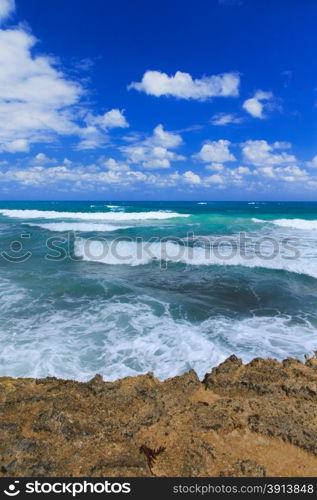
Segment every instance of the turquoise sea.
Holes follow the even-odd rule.
[[[268,356],[280,359],[291,356],[301,358],[317,348],[317,203],[219,202],[93,202],[0,202],[0,209],[0,376],[44,377],[49,376],[87,380],[99,372],[108,380],[152,371],[161,379],[180,374],[192,367],[201,376],[233,352],[247,361],[257,356]]]

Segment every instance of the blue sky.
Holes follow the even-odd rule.
[[[313,0],[182,0],[163,0],[159,2],[118,0],[0,0],[0,199],[61,199],[166,200],[316,200],[317,178],[317,116],[316,25],[317,3]]]

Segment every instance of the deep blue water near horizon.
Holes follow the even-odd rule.
[[[180,374],[192,367],[201,376],[233,352],[247,361],[256,356],[268,356],[280,359],[290,356],[301,358],[317,348],[317,202],[193,202],[29,201],[1,201],[0,206],[1,254],[0,259],[0,375],[32,377],[54,376],[86,380],[99,373],[109,380],[152,371],[161,379]]]

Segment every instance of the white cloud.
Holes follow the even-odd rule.
[[[108,135],[103,133],[100,129],[93,125],[89,125],[86,127],[78,130],[78,134],[81,138],[81,141],[77,144],[76,149],[79,150],[92,150],[104,147],[109,141]]]
[[[35,46],[36,40],[33,36],[21,29],[0,30],[0,72],[1,92],[0,96],[2,100],[13,101],[11,100],[19,101],[49,108],[58,109],[74,104],[78,100],[79,96],[82,92],[82,88],[74,82],[66,79],[62,73],[57,70],[54,66],[55,61],[51,57],[41,56],[33,57],[30,50]]]
[[[105,166],[108,169],[114,171],[119,171],[121,172],[128,171],[130,170],[128,166],[127,165],[112,158],[107,158],[109,159],[103,160],[101,161],[101,165]]]
[[[9,17],[15,10],[15,0],[0,0],[0,23]]]
[[[236,114],[224,113],[216,113],[211,119],[211,123],[214,125],[219,126],[223,126],[231,124],[238,124],[242,122],[243,120],[242,118],[235,115]]]
[[[45,165],[55,163],[57,163],[57,160],[54,158],[50,158],[44,153],[38,153],[31,161],[31,163],[33,163],[41,165]]]
[[[206,163],[212,162],[219,163],[230,162],[236,159],[232,153],[230,152],[229,147],[231,143],[227,140],[221,139],[217,141],[209,141],[203,145],[199,153],[197,153],[194,157]]]
[[[101,188],[106,185],[127,185],[137,181],[144,180],[142,173],[127,171],[129,172],[114,171],[111,169],[105,170],[94,165],[82,167],[84,166],[68,167],[64,165],[51,167],[36,166],[26,169],[12,168],[6,171],[0,171],[0,180],[3,182],[15,182],[22,186],[43,187],[54,185],[63,189],[85,190],[89,187]]]
[[[284,181],[291,182],[297,181],[299,180],[304,181],[309,178],[308,177],[308,173],[304,170],[295,165],[289,165],[291,166],[277,168],[276,171],[278,174],[281,180],[286,180]]]
[[[205,182],[207,185],[212,184],[222,184],[224,183],[224,179],[218,174],[214,174],[205,178]]]
[[[289,165],[291,166],[277,167],[275,168],[270,166],[261,168],[260,173],[269,178],[287,182],[304,181],[308,180],[309,177],[307,172],[295,165]]]
[[[240,166],[235,169],[235,172],[240,175],[250,175],[252,174],[251,170],[248,167]]]
[[[154,130],[152,140],[154,144],[168,148],[175,148],[179,147],[182,143],[182,138],[180,135],[173,132],[168,132],[164,130],[162,125],[160,123]]]
[[[204,176],[189,169],[182,174],[175,171],[161,173],[136,170],[132,169],[132,165],[113,158],[100,157],[96,164],[78,165],[68,161],[62,165],[49,165],[45,167],[41,165],[30,165],[30,161],[26,161],[22,167],[12,166],[5,164],[0,165],[0,184],[4,190],[8,184],[20,187],[29,187],[42,189],[53,188],[59,191],[102,191],[125,188],[133,190],[137,188],[144,189],[148,186],[155,189],[172,187],[181,190],[185,186],[207,188],[212,185],[215,189],[225,189],[233,186],[249,190],[255,190],[260,187],[273,186],[272,181],[289,184],[296,183],[304,183],[304,186],[313,190],[317,184],[317,177],[309,176],[307,172],[296,165],[273,166],[269,165],[252,170],[244,166],[233,168],[225,167],[220,171],[208,176]]]
[[[290,142],[284,141],[275,141],[272,145],[274,149],[289,149],[293,146],[292,145]]]
[[[13,29],[9,30],[0,30],[0,151],[26,151],[31,143],[49,141],[56,134],[66,135],[78,133],[78,126],[74,123],[72,108],[79,100],[83,92],[82,87],[64,76],[62,72],[56,69],[55,62],[51,57],[43,56],[33,56],[31,52],[36,43],[36,39],[29,33],[21,29]]]
[[[37,162],[46,162],[48,158],[44,153],[39,153],[35,156],[34,160]]]
[[[98,126],[103,129],[106,130],[113,128],[126,128],[130,126],[126,119],[122,111],[118,109],[112,109],[104,114],[97,116],[88,115],[86,119],[87,123]]]
[[[243,144],[242,149],[243,156],[245,161],[255,166],[265,167],[282,165],[295,164],[298,162],[295,156],[282,151],[283,152],[276,152],[275,153],[276,149],[280,149],[280,145],[284,143],[277,142],[270,144],[264,140],[250,140]]]
[[[28,152],[30,148],[29,146],[29,142],[27,140],[23,139],[17,139],[15,140],[6,142],[6,143],[2,145],[2,151],[3,151],[11,153],[15,153]]]
[[[173,172],[167,175],[155,174],[148,172],[147,173],[134,170],[112,158],[102,160],[100,164],[69,166],[64,165],[44,167],[42,166],[34,166],[27,168],[12,167],[8,169],[0,166],[0,182],[3,188],[6,183],[13,183],[19,187],[46,188],[54,188],[59,191],[76,191],[98,190],[102,191],[112,189],[116,189],[120,190],[123,188],[133,189],[138,185],[142,186],[147,185],[157,188],[164,187],[177,187],[180,182],[188,183],[187,176],[185,178],[177,172]],[[195,176],[192,181],[195,182]]]
[[[306,163],[307,166],[313,168],[317,168],[317,155],[313,157],[312,160]]]
[[[190,184],[197,185],[201,183],[201,179],[199,175],[194,173],[191,171],[186,171],[183,175],[184,181],[188,184]]]
[[[266,177],[274,179],[276,175],[275,170],[272,166],[264,166],[262,167],[261,168],[260,173],[264,175]]]
[[[223,171],[224,169],[224,165],[221,163],[211,163],[210,165],[206,165],[205,167],[207,170],[218,171]]]
[[[219,172],[205,178],[204,181],[207,185],[214,184],[218,184],[222,189],[226,184],[226,186],[239,185],[243,185],[245,181],[244,177],[253,175],[253,173],[248,167],[240,166],[233,169],[224,167],[217,171]]]
[[[76,149],[79,150],[91,150],[105,147],[109,142],[107,131],[114,128],[126,128],[130,126],[121,110],[117,109],[113,109],[102,115],[95,116],[88,112],[84,118],[87,127],[85,127],[78,129],[77,134],[81,137],[81,141],[77,144]]]
[[[246,100],[243,104],[243,108],[253,117],[262,119],[266,117],[264,113],[265,109],[270,107],[269,105],[273,98],[273,94],[270,92],[265,92],[260,90],[251,98]]]
[[[22,27],[12,29],[0,30],[0,152],[27,152],[33,144],[38,143],[50,142],[61,136],[74,136],[80,139],[77,149],[93,149],[105,146],[109,140],[107,131],[116,127],[125,128],[129,125],[122,111],[118,109],[112,109],[103,115],[95,116],[87,111],[87,107],[81,101],[86,92],[82,85],[68,78],[58,67],[57,61],[50,56],[33,54],[38,40]]]
[[[138,140],[134,141],[128,146],[120,147],[121,151],[125,155],[127,163],[136,164],[145,169],[162,169],[170,168],[172,161],[177,161],[184,160],[184,157],[169,150],[179,147],[182,143],[182,137],[178,134],[165,131],[161,124],[154,129],[152,136],[142,141]]]
[[[195,79],[188,73],[177,71],[174,76],[170,76],[165,73],[158,71],[146,71],[143,76],[141,82],[132,82],[127,89],[133,89],[144,92],[149,95],[158,97],[163,96],[172,96],[178,98],[187,99],[206,100],[212,97],[227,97],[232,96],[234,97],[239,95],[239,90],[240,78],[238,73],[226,73],[218,75],[209,76],[205,76],[200,79]]]
[[[163,147],[159,146],[153,146],[147,145],[141,146],[135,145],[137,146],[128,146],[121,149],[124,153],[127,159],[128,163],[137,164],[141,167],[147,169],[151,169],[170,168],[171,164],[171,161],[177,161],[185,159],[182,156],[170,151]]]
[[[243,144],[242,151],[244,160],[248,163],[258,168],[252,172],[255,175],[262,176],[273,180],[285,182],[305,182],[309,180],[309,176],[306,170],[299,167],[297,158],[293,155],[279,150],[284,146],[287,150],[291,145],[287,142],[283,142],[277,141],[272,144],[267,143],[265,140],[258,140],[252,141],[250,140]]]

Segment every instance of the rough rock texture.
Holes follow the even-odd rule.
[[[105,382],[98,375],[88,383],[83,383],[52,378],[40,379],[22,379],[0,378],[0,476],[149,476],[151,472],[144,449],[166,448],[156,456],[152,467],[153,475],[165,476],[317,476],[317,358],[308,358],[304,364],[294,359],[288,359],[281,363],[271,359],[255,359],[245,366],[236,356],[232,356],[199,381],[195,371],[161,382],[151,374],[127,378],[113,382]]]

